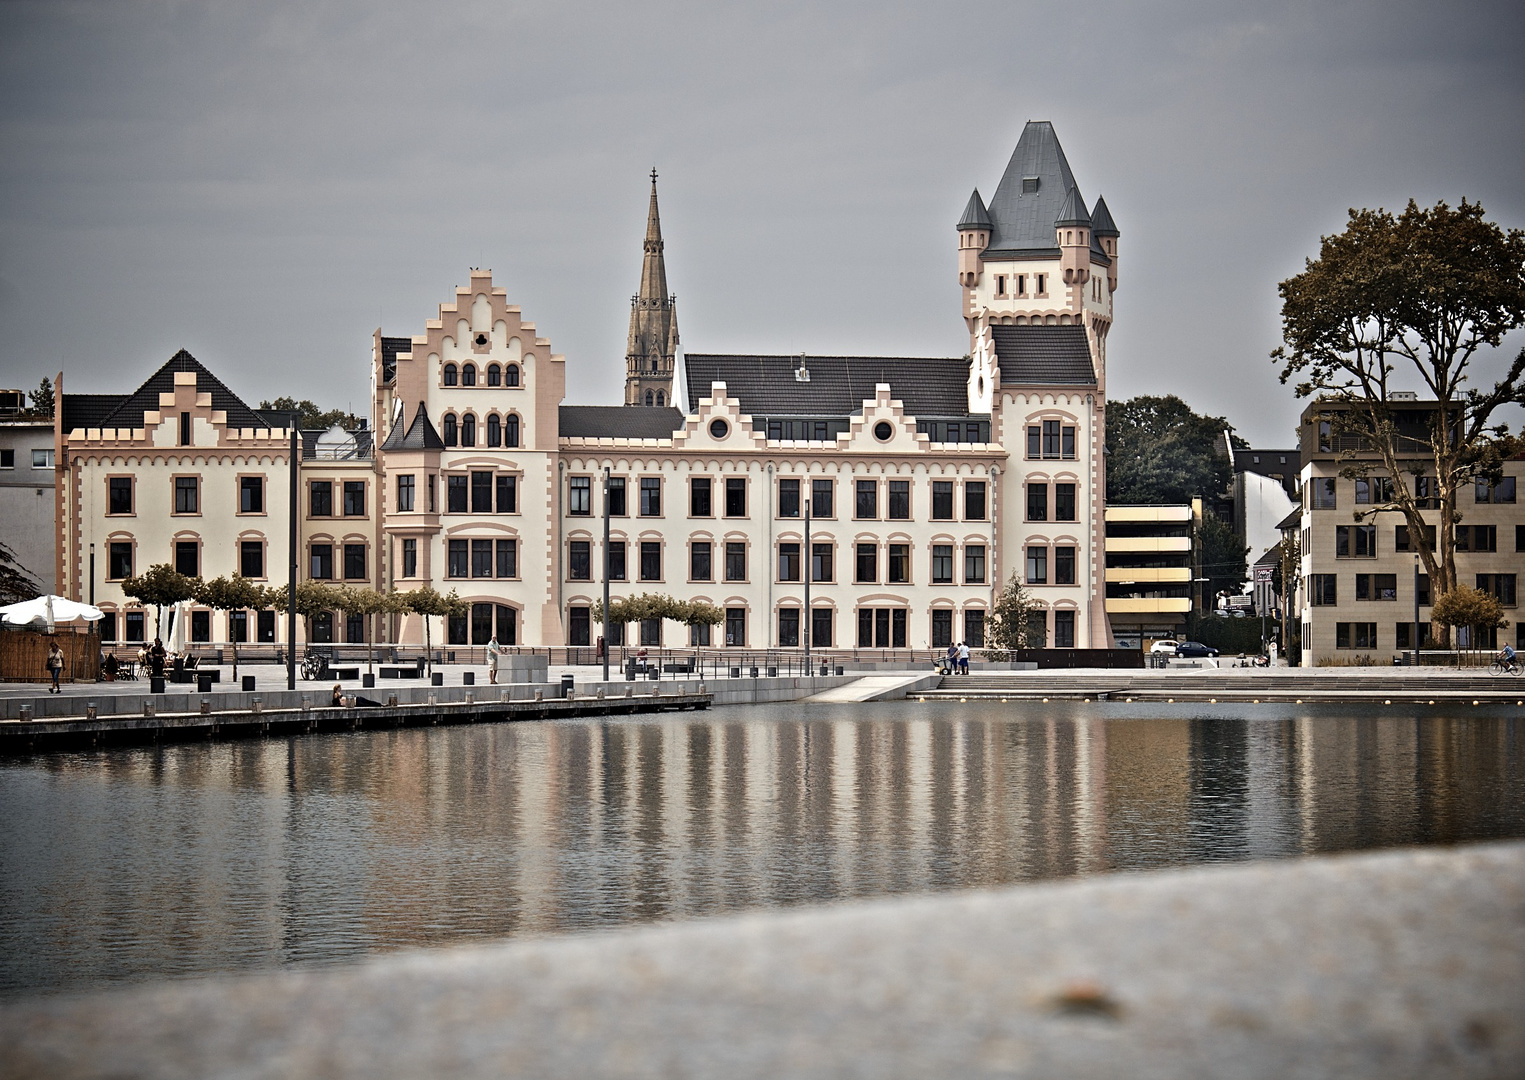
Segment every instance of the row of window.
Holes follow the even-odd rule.
[[[173,491],[173,515],[199,515],[202,511],[201,477],[197,475],[181,475],[172,477]],[[107,516],[133,516],[136,512],[135,494],[136,476],[113,476],[108,478]],[[238,514],[261,515],[266,512],[265,477],[257,475],[239,476],[236,491]],[[359,514],[364,515],[364,485],[361,481]]]
[[[1046,288],[1048,273],[1028,274],[1022,273],[1013,275],[995,274],[995,298],[1042,298],[1048,296]],[[1027,291],[1030,279],[1033,286],[1032,292]],[[1007,288],[1008,280],[1011,284],[1011,290],[1008,294]]]
[[[853,582],[860,583],[912,584],[911,544],[862,542],[852,545]],[[750,580],[747,542],[731,540],[718,545],[708,541],[689,542],[689,582],[714,582],[716,555],[720,556],[724,582],[745,582]],[[778,542],[775,581],[782,583],[803,581],[804,544],[797,542]],[[643,541],[635,546],[640,581],[663,581],[663,542]],[[593,542],[573,539],[568,547],[568,581],[593,581]],[[810,543],[810,580],[814,582],[836,582],[836,544]],[[930,580],[934,585],[955,583],[955,545],[934,543],[931,547]],[[985,584],[988,578],[986,545],[963,545],[963,584]],[[629,562],[625,541],[608,542],[609,580],[628,580]]]
[[[912,482],[908,480],[863,480],[851,481],[852,516],[854,520],[912,520]],[[717,506],[725,518],[749,518],[749,478],[731,477],[718,482],[708,477],[689,478],[689,518],[715,518]],[[798,519],[807,508],[812,519],[836,518],[836,480],[827,478],[809,480],[807,507],[801,478],[781,478],[778,482],[777,518]],[[958,488],[962,487],[962,521],[985,521],[989,515],[988,488],[986,481],[931,481],[931,520],[955,520]],[[592,516],[594,477],[573,475],[568,480],[567,513],[571,516]],[[662,516],[662,477],[640,477],[640,516]],[[609,479],[608,511],[611,516],[628,516],[630,508],[625,477]]]
[[[1354,574],[1353,596],[1356,601],[1395,602],[1399,599],[1399,574]],[[1485,573],[1475,575],[1476,588],[1497,597],[1505,607],[1517,606],[1516,574]],[[1311,574],[1305,580],[1305,589],[1311,606],[1333,606],[1339,603],[1338,574]],[[1417,604],[1427,607],[1431,602],[1429,575],[1419,574],[1417,578]],[[1407,599],[1414,600],[1412,594]]]
[[[227,614],[227,641],[245,643],[251,640],[261,643],[275,643],[279,612],[273,610],[234,611]],[[130,609],[121,612],[106,610],[97,626],[103,643],[145,643],[147,621],[145,610]],[[337,612],[320,612],[308,621],[309,634],[308,641],[319,644],[334,643],[335,629],[340,620]],[[194,644],[212,643],[212,612],[207,610],[189,610],[187,639]],[[360,645],[367,640],[364,615],[343,615],[344,641]],[[500,631],[500,642],[513,643],[512,639],[506,641]]]
[[[134,575],[135,545],[131,540],[113,540],[106,544],[106,581],[120,581]],[[237,573],[245,578],[264,579],[266,566],[266,541],[262,538],[239,540],[237,551]],[[173,565],[178,572],[191,576],[201,576],[201,540],[182,540],[173,543]]]
[[[1334,528],[1336,558],[1375,558],[1378,554],[1377,525],[1339,525]],[[1498,551],[1498,525],[1454,525],[1454,547],[1457,552],[1491,553]],[[1394,528],[1394,552],[1417,551],[1417,545],[1413,544],[1409,526],[1397,524]],[[1525,525],[1516,525],[1515,530],[1515,551],[1525,551]],[[1436,526],[1426,525],[1426,531],[1430,550],[1436,550]],[[1304,530],[1305,550],[1308,550],[1309,530]]]
[[[50,449],[33,449],[31,453],[31,468],[35,470],[52,469],[54,465],[54,451]],[[11,448],[0,449],[0,470],[11,470],[15,468],[15,450]]]
[[[501,367],[495,363],[489,363],[481,373],[483,380],[482,385],[489,387],[499,387],[518,388],[521,384],[521,375],[519,366],[511,363]],[[474,387],[478,385],[479,370],[475,364],[465,363],[458,368],[455,363],[445,363],[442,369],[442,382],[444,386],[455,386]]]
[[[481,425],[481,433],[485,446],[491,448],[503,447],[516,448],[520,446],[521,424],[518,415],[490,413]],[[459,417],[451,411],[442,416],[441,439],[446,447],[475,447],[478,441],[479,429],[477,417],[471,413],[465,413]]]
[[[1340,650],[1377,649],[1385,647],[1379,639],[1379,624],[1374,622],[1336,622],[1335,627],[1335,647]],[[1497,649],[1499,633],[1496,628],[1479,628],[1457,627],[1452,629],[1453,644],[1459,648]],[[1407,650],[1415,647],[1413,635],[1414,626],[1411,621],[1393,623],[1392,649]],[[1427,647],[1427,641],[1434,639],[1434,628],[1428,622],[1420,622],[1421,647]],[[1525,627],[1518,627],[1515,632],[1517,646],[1525,649]],[[1308,634],[1309,628],[1305,626],[1304,642],[1310,640]]]
[[[1516,502],[1516,477],[1507,476],[1495,481],[1480,477],[1474,483],[1474,502],[1478,504],[1512,504]],[[1353,482],[1355,504],[1360,505],[1392,503],[1394,494],[1393,482],[1390,477],[1357,478]],[[1308,483],[1308,505],[1313,509],[1338,509],[1336,477],[1318,477]],[[1435,477],[1420,476],[1409,478],[1410,493],[1420,509],[1433,509],[1439,507],[1439,495]]]
[[[1073,483],[1056,483],[1052,485],[1053,492],[1052,513],[1051,517],[1050,485],[1046,483],[1028,483],[1026,487],[1026,520],[1030,522],[1045,522],[1051,520],[1058,522],[1077,522],[1077,485]]]

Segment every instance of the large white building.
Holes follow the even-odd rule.
[[[425,584],[461,595],[471,608],[447,627],[448,643],[585,647],[605,632],[592,618],[607,564],[614,598],[647,591],[709,602],[726,612],[714,634],[666,623],[633,629],[645,644],[802,648],[808,631],[815,647],[905,649],[982,643],[985,615],[1006,579],[1017,573],[1040,603],[1051,647],[1108,647],[1103,529],[1106,342],[1117,281],[1117,230],[1101,199],[1088,211],[1050,124],[1029,122],[988,207],[976,192],[958,226],[958,272],[971,355],[949,358],[678,355],[675,305],[668,294],[654,183],[627,361],[626,406],[566,405],[567,362],[485,271],[475,271],[414,335],[373,337],[371,427],[350,447],[338,432],[304,440],[298,492],[302,576],[405,590]],[[251,410],[184,353],[131,396],[63,395],[59,432],[60,580],[71,595],[94,595],[128,636],[143,620],[115,585],[120,571],[178,559],[195,542],[202,574],[256,570],[277,583],[285,579],[286,421]],[[314,637],[346,640],[361,630],[338,613],[314,626]],[[172,502],[189,476],[202,494],[193,518]],[[421,642],[423,626],[412,616],[387,629],[394,641]],[[281,639],[281,620],[251,612],[258,638]],[[211,625],[209,613],[192,625],[219,641],[243,627]],[[90,579],[80,554],[95,544],[107,570]],[[255,477],[265,494],[257,513],[239,501]],[[133,509],[111,501],[130,480]]]

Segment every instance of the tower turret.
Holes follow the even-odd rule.
[[[639,292],[633,299],[627,347],[627,379],[625,405],[672,405],[676,354],[679,342],[675,310],[675,296],[668,294],[656,188],[657,172],[653,168],[647,229],[643,245],[643,263]]]
[[[973,192],[957,226],[959,237],[959,255],[958,276],[960,285],[965,288],[972,288],[978,283],[981,271],[981,255],[989,243],[992,227],[988,212],[977,188]]]
[[[1110,260],[1107,272],[1109,292],[1116,292],[1118,285],[1118,239],[1120,234],[1105,203],[1104,198],[1099,197],[1091,213],[1092,231],[1094,237]]]
[[[1092,222],[1076,187],[1071,187],[1055,222],[1056,241],[1061,253],[1061,266],[1063,279],[1067,285],[1082,285],[1089,279],[1091,230]]]

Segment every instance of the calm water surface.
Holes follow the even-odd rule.
[[[1525,758],[1516,717],[1477,708],[1464,716],[1282,707],[892,703],[730,709],[645,720],[455,727],[40,757],[0,763],[0,995],[86,989],[126,981],[348,959],[391,949],[524,934],[556,933],[853,897],[986,886],[1094,872],[1525,835]]]

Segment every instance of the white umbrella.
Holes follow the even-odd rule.
[[[183,654],[185,650],[185,622],[186,612],[183,604],[176,604],[171,608],[172,628],[172,650],[178,654]]]
[[[39,625],[52,633],[57,623],[72,624],[80,621],[93,622],[103,618],[103,613],[99,608],[54,595],[47,595],[0,608],[0,620],[5,626],[17,628]]]

